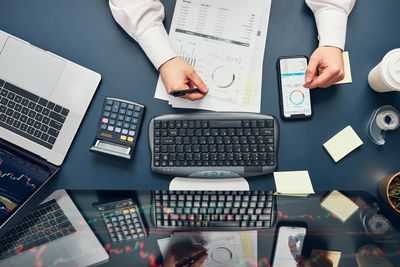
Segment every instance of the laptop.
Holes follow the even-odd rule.
[[[36,47],[20,39],[0,30],[0,138],[19,146],[24,149],[35,154],[49,162],[57,166],[61,165],[64,159],[93,96],[101,79],[99,74],[49,52]]]
[[[49,266],[60,259],[69,266],[88,266],[108,262],[109,256],[94,234],[65,190],[58,190],[45,199],[35,210],[23,214],[24,217],[10,219],[18,210],[22,209],[37,191],[57,172],[58,168],[42,160],[35,159],[34,155],[3,141],[0,141],[0,229],[7,223],[8,229],[0,238],[0,266]],[[21,210],[18,215],[22,214],[26,210]]]

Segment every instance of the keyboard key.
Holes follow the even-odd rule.
[[[51,120],[49,124],[49,126],[54,128],[58,130],[61,130],[63,124],[58,122],[54,120]]]
[[[62,108],[61,106],[57,105],[56,105],[54,109],[54,112],[59,113],[61,112]]]
[[[52,111],[51,111],[49,115],[49,117],[55,120],[56,121],[61,122],[59,123],[64,123],[65,121],[65,117],[59,114]]]

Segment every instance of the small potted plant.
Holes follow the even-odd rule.
[[[393,209],[399,213],[400,213],[400,172],[393,175],[385,176],[387,177],[383,178],[379,184],[378,190],[381,197],[384,201],[390,205]]]

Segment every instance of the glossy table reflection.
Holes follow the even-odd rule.
[[[363,222],[364,214],[370,212],[375,200],[372,196],[364,192],[343,192],[361,207],[358,211],[344,223],[335,218],[328,212],[320,207],[320,201],[327,192],[320,192],[307,198],[277,197],[277,220],[272,229],[258,231],[258,263],[262,266],[269,266],[273,255],[275,241],[278,227],[283,225],[294,226],[304,226],[308,229],[303,249],[303,256],[310,256],[311,250],[316,249],[342,251],[340,266],[357,266],[355,259],[355,254],[362,245],[372,243],[381,248],[392,262],[398,262],[400,258],[398,251],[400,244],[400,233],[394,230],[385,234],[375,235],[366,232]],[[151,191],[89,191],[71,190],[69,193],[98,237],[101,242],[107,249],[110,254],[110,261],[103,266],[158,266],[162,264],[162,257],[157,243],[158,239],[168,237],[175,231],[171,230],[156,229],[152,223],[151,202]],[[101,201],[110,201],[129,197],[134,199],[137,203],[149,232],[149,237],[143,240],[120,243],[110,243],[110,239],[105,230],[105,225],[96,209],[92,208],[93,203]],[[197,237],[199,233],[193,232],[185,232],[184,236]]]

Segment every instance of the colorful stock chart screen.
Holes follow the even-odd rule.
[[[0,148],[0,224],[5,220],[16,207],[33,193],[42,183],[46,181],[50,174],[44,169],[31,163],[25,159],[20,158]]]

